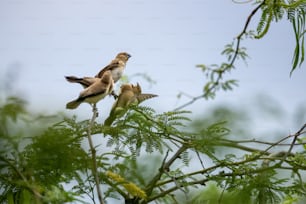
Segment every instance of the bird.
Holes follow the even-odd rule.
[[[135,104],[137,105],[145,100],[155,97],[157,97],[158,96],[154,94],[150,94],[142,93],[142,91],[140,86],[137,82],[137,85],[129,84],[125,84],[121,85],[120,89],[120,93],[113,105],[109,115],[107,119],[105,120],[104,125],[110,126],[116,118],[121,116],[126,112],[128,108],[131,104]]]
[[[109,70],[112,72],[112,76],[115,84],[120,78],[121,78],[124,70],[126,66],[128,59],[132,56],[126,52],[122,52],[118,54],[117,54],[116,58],[110,62],[110,64],[103,68],[95,77],[101,78],[103,75],[105,71]]]
[[[93,77],[84,77],[80,78],[73,76],[65,76],[66,80],[69,82],[73,83],[77,83],[81,84],[84,88],[86,88],[101,78],[106,71],[111,71],[112,77],[115,83],[122,77],[124,69],[125,69],[127,61],[132,56],[126,52],[121,52],[117,54],[117,56],[113,60]]]
[[[80,93],[78,98],[67,103],[66,106],[67,109],[74,109],[78,107],[81,103],[86,102],[94,106],[95,108],[96,103],[112,92],[114,84],[112,77],[111,71],[106,71],[100,79],[95,81],[95,82],[86,88]]]

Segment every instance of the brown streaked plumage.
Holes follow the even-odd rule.
[[[95,104],[106,96],[110,94],[112,92],[113,88],[114,81],[113,81],[111,72],[110,71],[106,71],[103,75],[101,79],[97,80],[92,84],[83,90],[80,94],[78,98],[72,101],[67,103],[66,108],[69,109],[74,109],[78,107],[82,102],[86,102],[91,104]]]

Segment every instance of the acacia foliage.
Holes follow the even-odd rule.
[[[195,189],[204,190],[206,185],[213,183],[225,192],[219,195],[220,203],[226,203],[226,198],[239,194],[235,201],[242,203],[278,203],[283,200],[293,200],[306,195],[306,182],[302,179],[306,169],[306,155],[305,134],[306,124],[298,130],[295,134],[284,136],[277,141],[235,140],[229,138],[231,132],[227,127],[226,123],[221,121],[203,127],[196,131],[192,131],[188,126],[190,122],[188,111],[173,111],[162,113],[156,113],[151,107],[137,106],[132,106],[123,117],[117,119],[111,127],[95,123],[92,129],[92,134],[100,140],[95,145],[98,166],[97,170],[101,183],[104,201],[113,198],[123,200],[127,203],[147,203],[153,201],[164,203],[171,203],[178,202],[177,194],[182,192],[187,196]],[[1,170],[0,179],[1,203],[43,203],[84,202],[89,200],[93,203],[97,202],[95,190],[95,182],[92,173],[91,153],[86,146],[87,129],[90,121],[77,121],[75,117],[71,118],[65,118],[61,121],[44,127],[29,125],[36,123],[40,124],[51,118],[34,116],[27,112],[22,100],[15,98],[9,98],[1,107],[1,145],[0,160]],[[199,193],[192,202],[202,203],[212,198]],[[221,155],[217,152],[221,147],[229,150]],[[278,151],[272,151],[275,147],[280,147]]]

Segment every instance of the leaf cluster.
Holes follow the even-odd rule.
[[[294,1],[294,0],[266,0],[262,2],[261,11],[262,11],[260,20],[257,26],[257,35],[253,36],[257,39],[264,37],[268,30],[272,21],[278,21],[282,19],[287,12],[287,18],[292,25],[296,42],[296,46],[294,52],[293,59],[293,63],[291,73],[299,66],[303,63],[305,55],[305,50],[304,46],[305,42],[304,38],[306,30],[305,31],[306,17],[306,5],[305,1],[301,0]]]
[[[271,22],[274,21],[278,22],[283,19],[286,13],[288,19],[292,25],[296,42],[296,46],[294,50],[292,65],[290,74],[292,74],[294,70],[304,62],[305,54],[305,42],[304,38],[305,34],[306,17],[305,12],[306,8],[306,4],[304,0],[263,0],[254,2],[257,5],[247,18],[243,29],[239,35],[234,39],[232,43],[226,45],[221,54],[226,56],[226,61],[220,64],[212,64],[210,65],[200,64],[196,66],[201,69],[205,75],[207,81],[204,86],[202,95],[192,98],[192,100],[181,106],[176,109],[177,110],[181,109],[191,104],[197,100],[202,98],[209,99],[213,99],[216,95],[217,91],[221,90],[226,91],[232,90],[236,86],[238,85],[238,81],[234,79],[225,79],[226,74],[231,72],[235,67],[239,59],[242,59],[245,63],[248,56],[246,48],[241,46],[241,41],[246,38],[257,39],[263,38],[269,30]],[[256,29],[257,34],[252,30],[248,30],[249,25],[253,17],[258,11],[261,11],[261,16]]]
[[[31,130],[36,126],[32,125],[40,120],[45,122],[42,118],[28,114],[25,108],[25,102],[17,98],[8,98],[7,103],[0,108],[1,112],[1,119],[3,122],[1,128],[1,140],[0,161],[1,170],[0,173],[0,188],[1,194],[0,199],[0,203],[33,203],[45,201],[48,202],[54,201],[59,202],[71,201],[73,195],[66,191],[61,183],[68,183],[77,176],[77,171],[81,171],[88,167],[88,156],[81,146],[81,139],[74,134],[74,130],[67,121],[55,124],[41,132]]]

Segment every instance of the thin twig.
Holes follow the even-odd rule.
[[[160,179],[161,177],[164,173],[169,171],[170,169],[170,167],[176,159],[178,159],[183,152],[187,149],[188,149],[188,146],[186,145],[182,145],[170,159],[166,162],[166,158],[168,157],[169,151],[167,151],[166,156],[165,156],[161,166],[158,173],[149,183],[148,187],[146,191],[147,195],[150,196],[154,188],[155,186],[156,188],[156,184]]]
[[[222,141],[221,139],[220,143],[219,143],[214,146],[229,147],[234,148],[249,152],[256,152],[269,155],[270,153],[267,151],[260,150],[258,149],[245,146],[239,144],[233,141],[227,140]],[[274,144],[275,143],[271,144],[274,145]]]
[[[224,141],[236,143],[255,143],[267,145],[273,145],[276,143],[274,142],[269,142],[261,141],[253,139],[247,140],[230,140],[224,139]],[[283,144],[278,144],[278,146],[289,146],[292,144],[290,143],[281,143]],[[294,144],[297,145],[305,145],[306,143],[306,142],[301,142],[303,143]],[[301,132],[304,134],[306,133],[306,131],[303,131],[305,132]]]
[[[100,182],[98,172],[98,168],[96,156],[96,150],[93,144],[93,142],[91,136],[91,132],[93,127],[98,113],[97,110],[96,105],[94,104],[92,109],[93,113],[91,120],[88,126],[87,134],[88,140],[89,143],[92,156],[92,173],[94,177],[96,185],[96,189],[97,191],[98,197],[100,204],[104,204],[101,188],[100,190]]]
[[[95,188],[94,186],[90,180],[90,175],[88,174],[90,174],[88,170],[86,170],[87,182],[88,180],[89,188],[90,192],[86,193],[90,198],[93,202],[93,204],[97,203],[95,201],[95,197],[94,188]]]
[[[161,166],[157,175],[155,175],[155,177],[149,182],[146,192],[147,195],[150,195],[152,192],[157,181],[159,180],[163,173],[164,172],[163,169],[165,165],[167,157],[168,157],[169,153],[170,150],[169,149],[166,153],[166,154],[162,162]]]
[[[303,131],[306,127],[306,122],[299,131],[294,134],[294,138],[290,147],[287,153],[288,156],[291,152],[293,148],[293,146],[294,146],[297,139],[303,132]]]
[[[195,151],[197,156],[203,169],[205,169],[204,164],[202,160],[198,151],[196,149]]]
[[[177,111],[182,109],[192,104],[198,100],[204,97],[205,94],[201,94],[201,95],[194,97],[188,102],[174,109],[174,111]]]
[[[251,13],[248,17],[245,24],[243,29],[241,33],[237,36],[236,41],[236,46],[234,54],[232,59],[228,65],[226,66],[229,67],[233,67],[239,53],[240,44],[242,36],[245,34],[250,22],[252,18],[259,9],[265,4],[265,0],[257,6]],[[224,69],[218,76],[216,80],[212,86],[204,93],[198,96],[194,97],[188,102],[174,109],[174,111],[176,111],[184,108],[192,104],[196,101],[204,97],[208,93],[209,93],[217,87],[220,83],[219,83],[222,78],[222,74],[228,69]]]
[[[292,136],[294,137],[292,142],[289,148],[289,149],[284,156],[280,164],[282,164],[286,158],[290,155],[293,148],[295,144],[298,137],[303,134],[303,132],[306,127],[306,123],[299,129],[301,130],[299,130]]]
[[[304,129],[306,128],[306,124],[303,125],[303,126],[296,134],[292,135],[289,135],[286,137],[273,144],[265,150],[263,151],[266,152],[267,152],[272,148],[279,145],[279,144],[288,139],[292,137],[293,136],[294,136],[295,139],[292,141],[294,142],[292,142],[287,155],[285,158],[289,155],[297,138],[297,136],[301,135],[302,134]]]
[[[227,187],[227,184],[225,184],[220,195],[218,199],[218,204],[221,204],[223,197]]]

